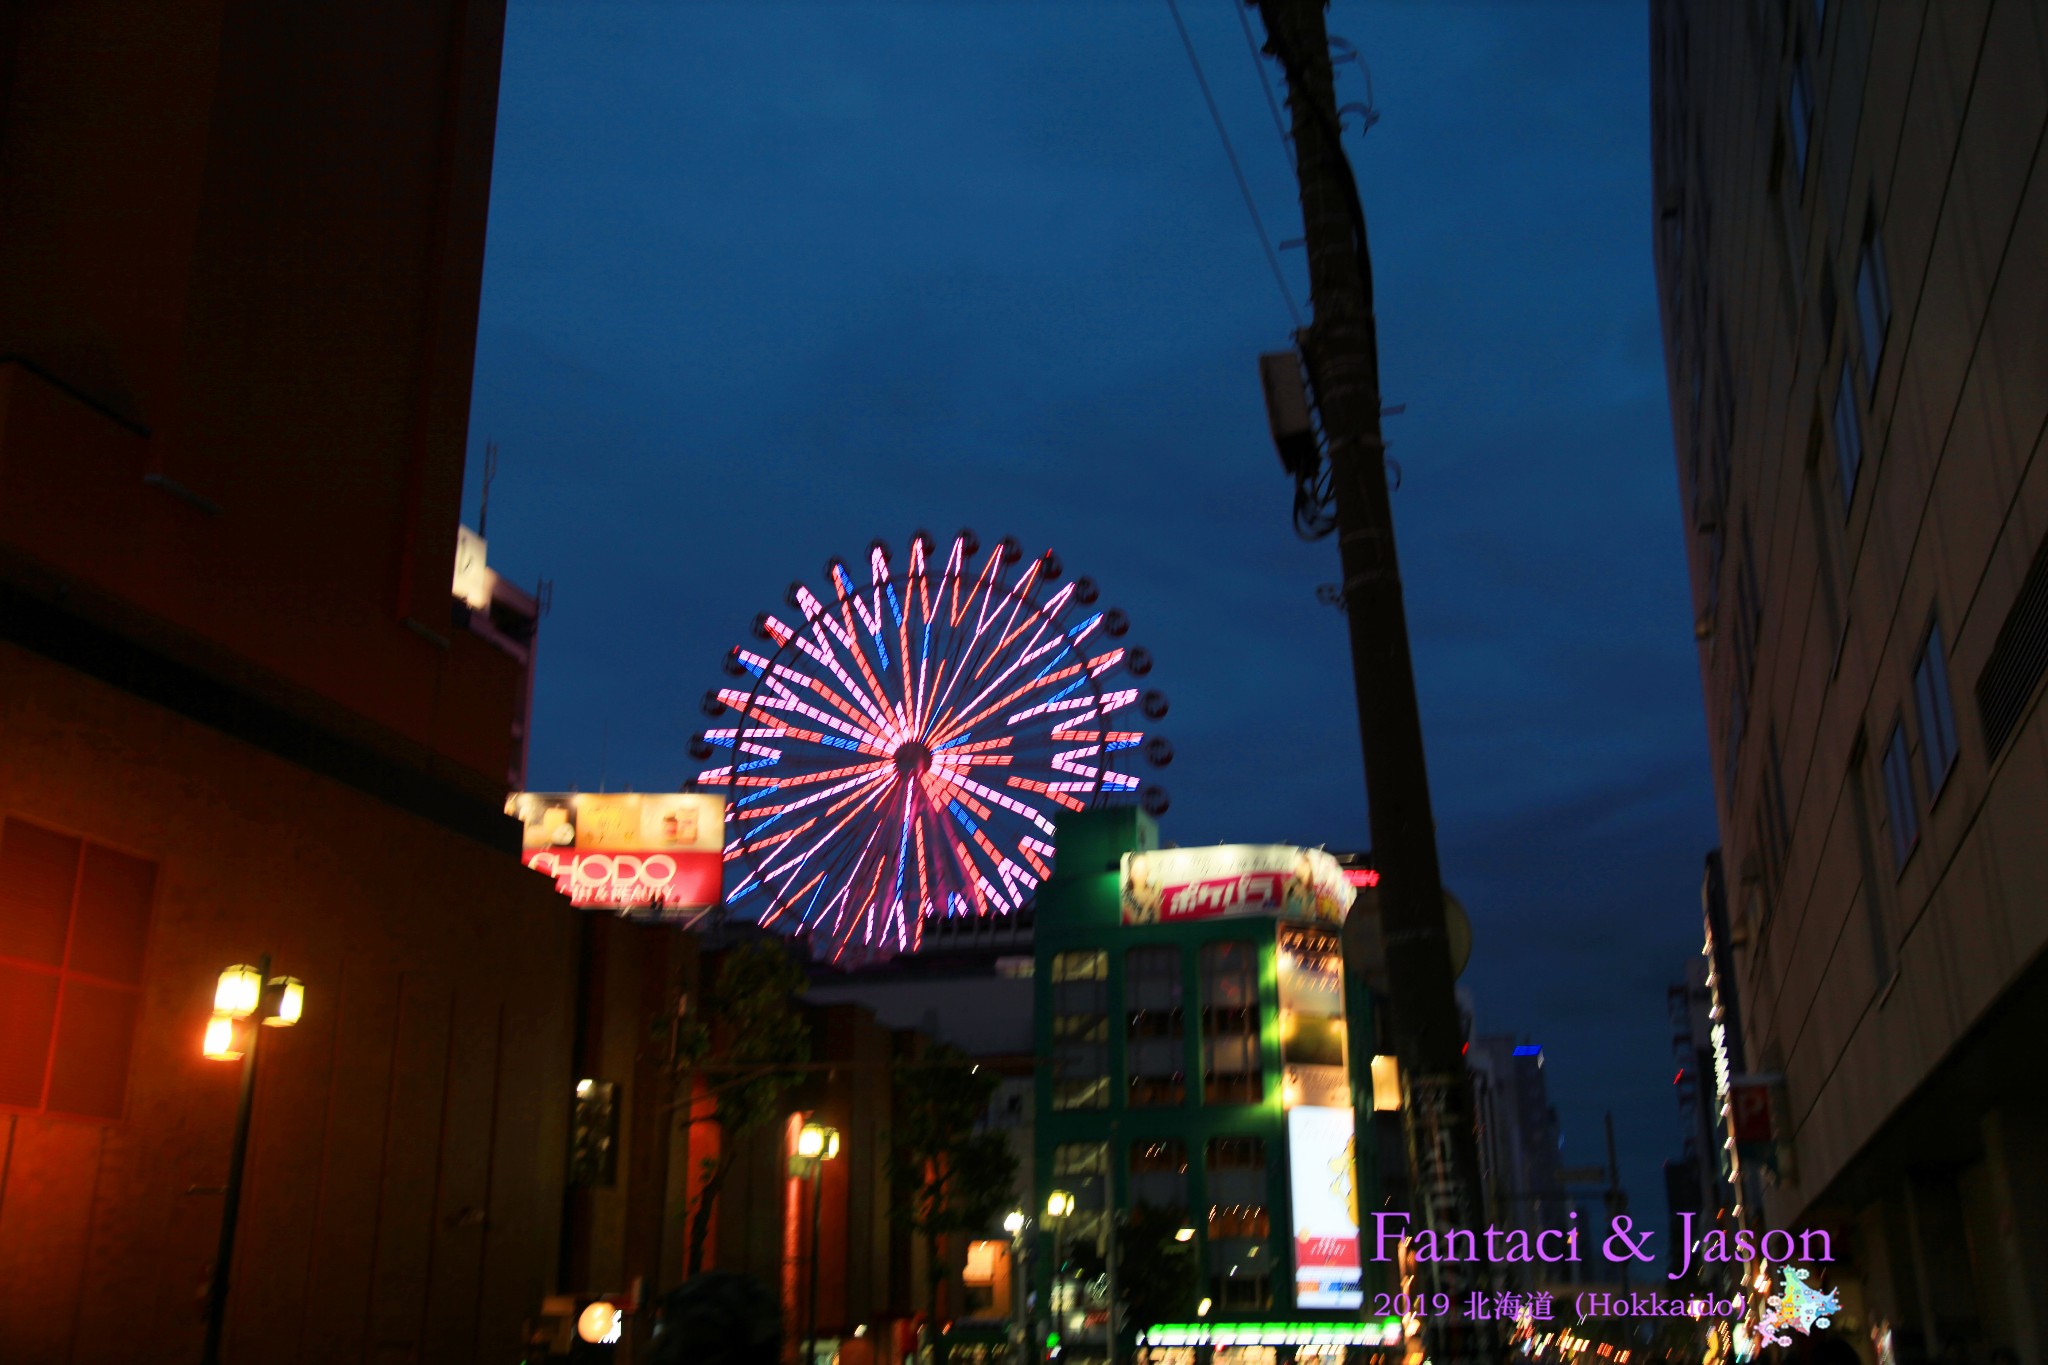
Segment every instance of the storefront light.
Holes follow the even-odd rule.
[[[1401,1109],[1401,1079],[1398,1059],[1393,1055],[1380,1054],[1373,1057],[1371,1063],[1371,1072],[1373,1088],[1373,1109],[1379,1112],[1393,1112]]]

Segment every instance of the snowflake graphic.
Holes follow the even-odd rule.
[[[1808,1286],[1809,1272],[1804,1268],[1783,1267],[1784,1284],[1782,1293],[1766,1299],[1766,1311],[1759,1325],[1761,1337],[1778,1346],[1790,1346],[1791,1338],[1788,1329],[1807,1335],[1817,1328],[1827,1328],[1840,1307],[1839,1295],[1833,1291],[1820,1291]]]

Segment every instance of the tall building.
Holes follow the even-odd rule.
[[[198,1359],[208,1285],[225,1275],[227,1360],[510,1360],[558,1269],[576,984],[573,911],[519,861],[518,827],[501,809],[523,760],[534,604],[473,561],[457,595],[458,522],[504,8],[445,0],[376,0],[349,8],[79,3],[9,6],[0,18],[0,1359],[45,1362]],[[264,956],[305,988],[297,1027],[246,1029],[261,1041],[235,1255],[216,1270],[242,1068],[201,1056],[219,972]]]
[[[1763,1225],[1832,1228],[1838,1257],[1822,1277],[1843,1292],[1837,1327],[1865,1347],[1906,1361],[2010,1347],[2027,1363],[2048,1360],[2048,1173],[2038,1161],[2048,1077],[2037,1057],[2048,1005],[2048,718],[2038,700],[2048,660],[2048,344],[2048,176],[2040,165],[2048,100],[2048,9],[2030,0],[1652,0],[1651,15],[1655,249],[1683,512],[1727,883],[1728,935],[1756,1113],[1738,1103],[1735,1123],[1763,1136]]]
[[[1487,1197],[1489,1226],[1537,1231],[1566,1226],[1568,1212],[1561,1160],[1558,1116],[1548,1097],[1540,1046],[1506,1035],[1482,1035],[1471,1040],[1466,1055],[1473,1079],[1479,1143]],[[1532,1275],[1539,1267],[1523,1268]]]
[[[1042,1329],[1058,1336],[1063,1356],[1102,1357],[1119,1275],[1139,1259],[1127,1243],[1146,1226],[1186,1233],[1191,1274],[1143,1293],[1162,1317],[1148,1324],[1124,1320],[1125,1332],[1151,1331],[1150,1345],[1383,1344],[1382,1327],[1358,1321],[1371,1293],[1401,1287],[1392,1259],[1376,1260],[1370,1231],[1361,1247],[1359,1212],[1380,1210],[1369,1117],[1377,1100],[1398,1108],[1398,1084],[1374,1055],[1371,995],[1346,963],[1340,927],[1353,896],[1335,859],[1313,850],[1234,846],[1158,850],[1151,819],[1132,809],[1064,817],[1056,873],[1038,891],[1035,943],[1037,1053],[1051,1062],[1037,1073],[1036,1188],[1074,1200],[1036,1263]]]
[[[1680,1244],[1699,1240],[1700,1230],[1727,1220],[1738,1202],[1729,1178],[1733,1173],[1724,1110],[1729,1077],[1725,1057],[1725,1040],[1717,1047],[1715,1032],[1719,1019],[1708,956],[1704,952],[1688,961],[1684,980],[1667,987],[1667,1017],[1672,1043],[1673,1091],[1679,1116],[1680,1156],[1665,1163],[1666,1204],[1670,1222],[1665,1245],[1678,1257]],[[1708,1284],[1703,1272],[1714,1268],[1688,1258],[1672,1261],[1673,1267],[1691,1262],[1691,1283]]]

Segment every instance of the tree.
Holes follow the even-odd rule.
[[[1123,1307],[1120,1335],[1127,1337],[1163,1322],[1186,1321],[1192,1315],[1200,1291],[1200,1267],[1193,1242],[1178,1242],[1177,1233],[1185,1224],[1185,1211],[1140,1203],[1121,1219],[1118,1235],[1118,1288]]]
[[[941,1247],[947,1235],[982,1232],[1011,1202],[1018,1163],[1003,1133],[984,1130],[980,1125],[999,1080],[993,1071],[980,1068],[956,1048],[940,1043],[918,1059],[899,1063],[895,1076],[896,1110],[890,1158],[896,1217],[924,1240],[927,1253],[927,1326],[934,1365],[946,1365],[946,1341],[938,1320],[938,1300],[946,1269]]]
[[[811,1058],[811,1033],[797,1000],[806,978],[779,940],[744,941],[722,955],[704,1008],[687,1015],[673,1027],[672,1072],[686,1124],[714,1123],[720,1132],[719,1154],[703,1163],[704,1178],[691,1205],[685,1275],[696,1275],[701,1269],[717,1198],[750,1134],[785,1117],[787,1093],[799,1082]],[[654,1029],[658,1040],[669,1031],[666,1019]]]

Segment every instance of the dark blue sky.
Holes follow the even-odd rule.
[[[535,787],[669,789],[694,770],[683,749],[724,652],[794,579],[921,526],[1050,546],[1129,613],[1171,701],[1168,839],[1365,844],[1364,800],[1343,618],[1313,593],[1336,575],[1334,545],[1298,542],[1264,420],[1254,357],[1286,345],[1290,324],[1163,0],[909,0],[905,3],[511,0],[471,436],[470,521],[484,440],[503,448],[488,527],[495,567],[557,585],[542,637],[532,768]],[[1330,23],[1369,63],[1381,122],[1349,143],[1372,229],[1391,443],[1404,480],[1394,499],[1446,880],[1472,910],[1479,1027],[1543,1042],[1571,1162],[1600,1160],[1600,1111],[1615,1108],[1635,1209],[1662,1222],[1660,1163],[1678,1144],[1663,990],[1698,944],[1700,860],[1715,838],[1650,256],[1646,4],[1337,2]],[[1292,178],[1230,0],[1180,0],[1272,237],[1300,236]],[[1305,299],[1300,251],[1282,262]],[[1366,98],[1354,68],[1342,97]]]

